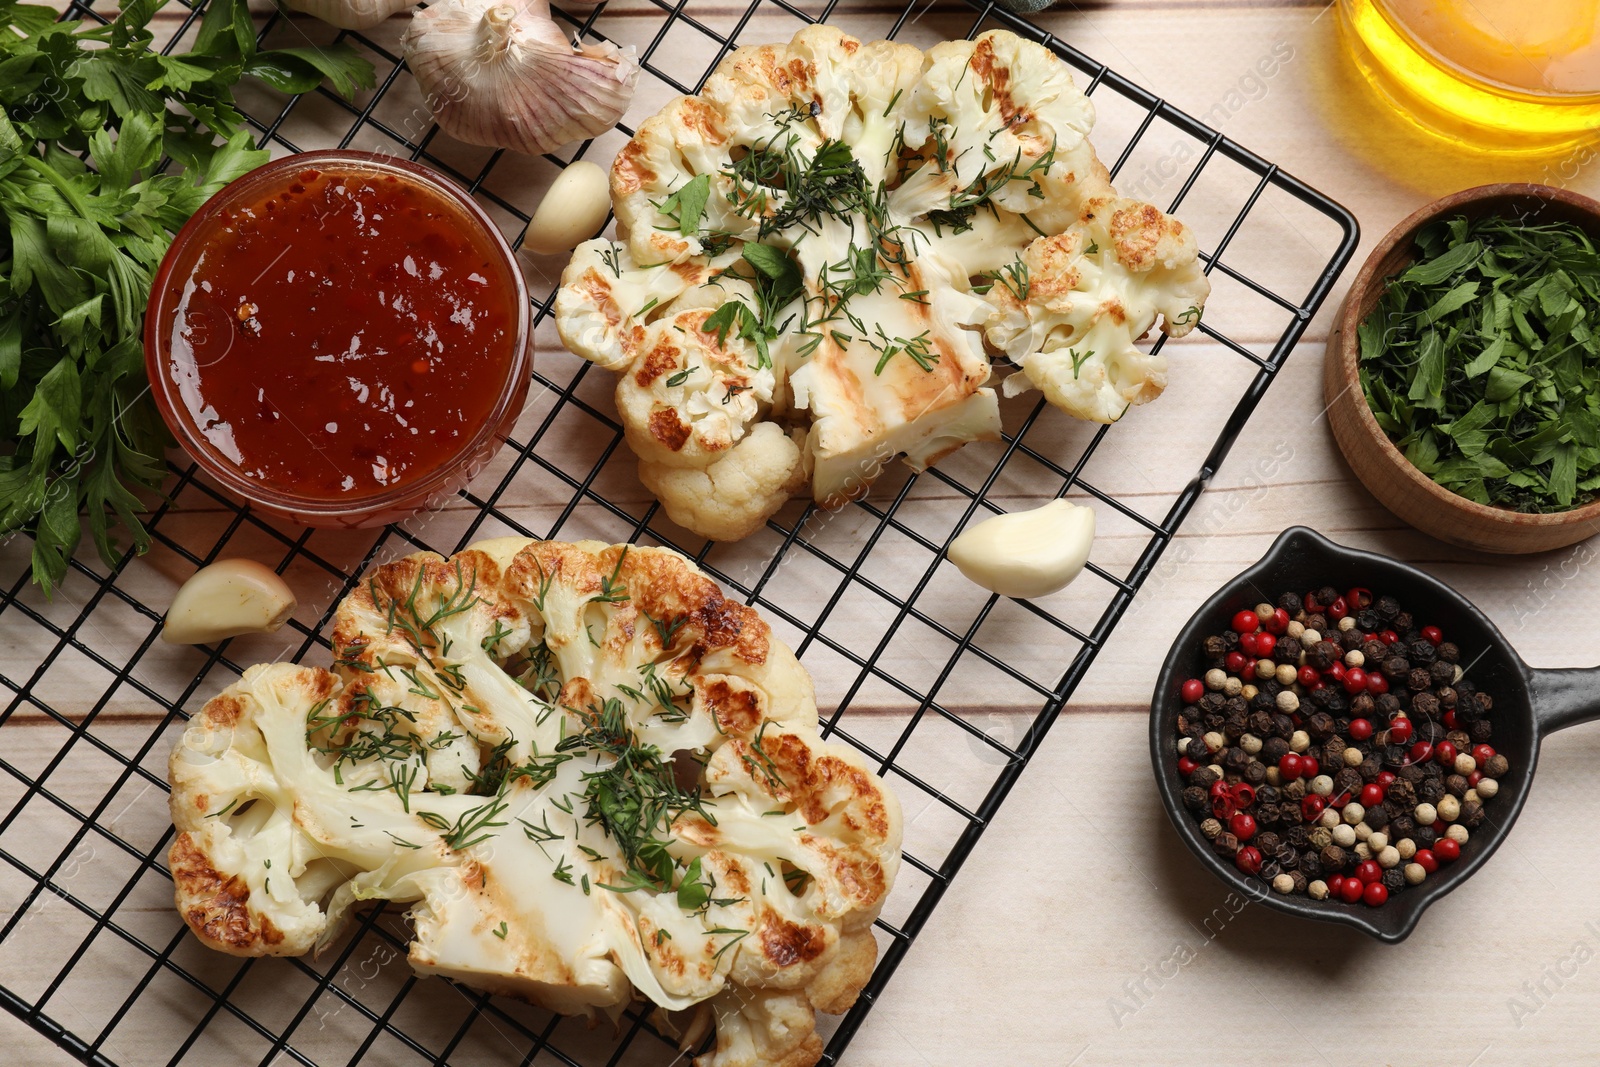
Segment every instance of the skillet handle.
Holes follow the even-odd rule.
[[[1545,669],[1530,671],[1529,689],[1534,716],[1540,733],[1544,735],[1578,724],[1600,719],[1600,667],[1592,668]]]

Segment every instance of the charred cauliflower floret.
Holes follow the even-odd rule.
[[[566,1013],[616,1016],[639,996],[655,1003],[689,1042],[718,1026],[718,1043],[700,1067],[814,1063],[822,1051],[812,1013],[846,1011],[870,975],[877,952],[870,928],[898,871],[901,819],[895,798],[850,749],[822,741],[808,675],[753,610],[723,598],[718,587],[671,550],[507,538],[481,542],[448,559],[421,553],[378,568],[337,608],[332,631],[334,671],[280,663],[254,667],[196,714],[171,756],[172,814],[178,833],[170,852],[178,911],[206,945],[237,955],[297,955],[329,944],[356,906],[379,900],[412,904],[411,966]]]
[[[554,305],[560,333],[572,351],[619,373],[618,407],[644,481],[677,523],[713,540],[741,537],[758,527],[808,478],[812,500],[831,508],[863,495],[893,458],[920,471],[967,442],[998,439],[1001,423],[990,358],[1001,353],[1025,372],[1008,380],[1008,392],[1037,383],[1052,402],[1079,417],[1108,422],[1165,387],[1165,361],[1133,347],[1159,314],[1169,335],[1194,325],[1209,291],[1191,234],[1150,206],[1119,200],[1088,139],[1095,113],[1062,61],[1047,49],[1001,30],[923,51],[888,41],[863,43],[827,26],[811,26],[788,43],[737,49],[716,68],[698,96],[677,98],[643,124],[616,158],[610,179],[620,241],[595,240],[577,248]],[[707,412],[735,395],[734,412]]]

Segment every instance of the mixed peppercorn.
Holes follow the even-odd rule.
[[[1177,770],[1185,784],[1181,798],[1218,854],[1278,892],[1378,906],[1459,857],[1510,765],[1491,745],[1493,700],[1462,674],[1459,649],[1434,626],[1421,625],[1394,599],[1359,587],[1344,594],[1326,587],[1236,613],[1231,629],[1204,639],[1206,672],[1183,683],[1177,725]]]

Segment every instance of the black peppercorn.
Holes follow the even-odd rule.
[[[1436,646],[1425,640],[1419,640],[1410,644],[1406,651],[1414,666],[1431,666],[1437,658]]]
[[[1483,714],[1487,714],[1492,711],[1494,701],[1491,694],[1484,692],[1477,692],[1476,699],[1480,710]],[[1459,687],[1464,692],[1468,692],[1472,691],[1465,686],[1466,679],[1462,679],[1462,683]]]
[[[1430,673],[1426,668],[1414,667],[1407,676],[1406,683],[1407,687],[1414,692],[1422,692],[1430,688],[1434,684]]]
[[[1344,849],[1337,845],[1331,844],[1321,850],[1320,858],[1325,871],[1330,872],[1336,872],[1343,869],[1347,861],[1347,855]]]
[[[1427,717],[1417,724],[1416,729],[1420,739],[1434,744],[1444,738],[1445,730],[1441,722],[1431,717]],[[1428,768],[1437,764],[1423,764],[1424,773],[1428,773]]]
[[[1469,734],[1475,744],[1487,743],[1492,738],[1493,732],[1492,723],[1487,719],[1480,719],[1471,723],[1469,727]]]
[[[1295,727],[1293,720],[1288,714],[1274,714],[1273,721],[1273,735],[1287,741],[1293,734]]]
[[[1445,780],[1445,789],[1451,795],[1459,799],[1464,796],[1470,787],[1465,777],[1458,774],[1451,774]]]
[[[1302,894],[1306,892],[1310,879],[1300,870],[1291,869],[1288,873],[1292,883],[1291,893]]]
[[[1411,613],[1404,611],[1399,611],[1392,620],[1390,628],[1404,635],[1410,634],[1414,627],[1414,620]],[[1416,638],[1408,638],[1409,641]]]
[[[1330,699],[1334,691],[1332,687],[1324,686],[1323,688],[1312,690],[1307,697],[1311,705],[1320,709],[1326,709]]]
[[[1360,649],[1364,639],[1358,629],[1339,630],[1338,642],[1347,653]]]
[[[1202,644],[1202,654],[1208,658],[1220,659],[1225,657],[1228,649],[1226,644],[1221,636],[1213,635],[1205,638]]]
[[[1440,713],[1439,699],[1433,694],[1426,692],[1417,693],[1412,699],[1411,710],[1413,718],[1436,718]]]
[[[1249,732],[1253,734],[1258,738],[1263,740],[1271,735],[1273,719],[1270,712],[1263,710],[1253,710],[1249,717]]]
[[[1333,644],[1327,641],[1322,641],[1305,651],[1307,664],[1319,672],[1329,670],[1333,664],[1342,658]]]
[[[1286,871],[1292,870],[1298,866],[1299,854],[1294,847],[1285,842],[1279,845],[1272,855],[1278,864]]]
[[[1297,869],[1309,879],[1316,879],[1322,877],[1324,868],[1320,855],[1314,850],[1306,849],[1300,853]]]
[[[1393,894],[1405,890],[1406,884],[1402,868],[1395,867],[1384,871],[1381,877],[1382,884]]]
[[[1392,682],[1398,682],[1408,677],[1411,667],[1410,662],[1402,656],[1390,654],[1381,661],[1380,668],[1383,674]]]
[[[1435,685],[1447,685],[1454,681],[1456,669],[1455,665],[1441,661],[1435,661],[1429,669],[1430,676]]]
[[[1284,835],[1285,842],[1302,851],[1309,846],[1310,830],[1305,825],[1297,825],[1290,828]]]
[[[1217,711],[1208,711],[1203,718],[1204,725],[1208,731],[1220,731],[1225,723],[1227,717],[1219,710]]]
[[[1405,811],[1416,806],[1414,785],[1405,778],[1397,776],[1386,791],[1385,800],[1397,810]]]
[[[1239,634],[1232,630],[1225,630],[1220,636],[1222,642],[1226,652],[1236,651],[1239,646]]]
[[[1385,764],[1392,766],[1398,765],[1405,761],[1408,755],[1408,751],[1405,746],[1391,743],[1383,746],[1380,757]]]
[[[1379,713],[1386,717],[1391,718],[1403,709],[1397,695],[1389,692],[1378,696],[1376,703]]]
[[[1307,616],[1304,625],[1309,629],[1314,630],[1320,633],[1325,632],[1329,629],[1328,621],[1325,615],[1320,613],[1312,613]]]
[[[1498,753],[1486,762],[1482,769],[1485,776],[1494,778],[1498,780],[1503,778],[1509,771],[1509,760],[1503,755]]]
[[[1212,842],[1213,851],[1224,859],[1233,859],[1240,846],[1238,838],[1231,832],[1225,831],[1217,836]]]
[[[1358,767],[1363,782],[1370,782],[1375,781],[1382,768],[1380,761],[1372,755],[1368,755]]]
[[[1334,721],[1331,715],[1322,710],[1311,714],[1305,721],[1305,728],[1311,738],[1319,742],[1327,740],[1332,734],[1334,730]]]
[[[1275,765],[1290,751],[1288,741],[1283,738],[1274,736],[1265,740],[1261,752],[1261,759],[1270,766]]]
[[[1387,653],[1387,646],[1376,640],[1368,640],[1363,643],[1361,650],[1366,661],[1374,666],[1374,669],[1381,669],[1381,664]]]
[[[1413,837],[1416,830],[1416,823],[1414,817],[1409,814],[1401,814],[1390,820],[1388,833],[1393,840],[1398,841]],[[1404,807],[1400,810],[1409,811],[1414,809],[1414,801],[1410,807]]]
[[[1248,717],[1242,713],[1237,715],[1231,715],[1224,721],[1222,732],[1229,742],[1236,742],[1248,731]]]
[[[1400,606],[1397,600],[1391,596],[1384,595],[1379,597],[1373,606],[1377,615],[1383,620],[1393,621],[1400,612]]]
[[[1401,767],[1397,774],[1398,778],[1410,783],[1413,787],[1423,779],[1424,773],[1420,765],[1409,764]]]
[[[1270,857],[1279,847],[1281,843],[1280,835],[1270,831],[1264,831],[1257,834],[1252,843],[1261,852],[1264,857]]]
[[[1391,817],[1390,810],[1385,802],[1381,802],[1365,809],[1364,821],[1374,830],[1384,830],[1389,823]]]
[[[1346,767],[1339,770],[1334,776],[1334,796],[1347,793],[1353,796],[1359,793],[1364,783],[1359,772],[1354,768]]]
[[[1462,802],[1457,822],[1471,829],[1477,828],[1483,822],[1484,812],[1482,802],[1473,800],[1467,800]]]
[[[1341,716],[1347,717],[1349,705],[1348,698],[1343,689],[1329,686],[1324,689],[1329,695],[1325,705],[1326,709],[1336,717],[1336,723]],[[1348,730],[1348,723],[1342,728]]]
[[[1183,789],[1181,796],[1185,807],[1192,811],[1199,812],[1209,808],[1209,798],[1207,789],[1197,786],[1190,786]]]
[[[1265,713],[1269,715],[1275,707],[1274,699],[1263,692],[1258,688],[1258,693],[1249,700],[1249,707],[1253,715]]]
[[[1412,838],[1418,849],[1430,849],[1438,841],[1438,836],[1430,826],[1418,826],[1414,832]]]
[[[1247,783],[1253,786],[1260,786],[1266,779],[1267,766],[1258,760],[1251,760],[1245,769],[1242,776]]]
[[[1325,585],[1315,590],[1314,597],[1315,603],[1324,607],[1330,606],[1341,597],[1340,591],[1329,585]]]
[[[1459,662],[1460,656],[1459,646],[1451,642],[1443,642],[1435,649],[1438,659],[1453,664]]]
[[[1451,730],[1446,735],[1446,739],[1455,746],[1460,751],[1464,751],[1470,748],[1470,739],[1464,730]]]
[[[1276,861],[1268,859],[1264,861],[1258,875],[1263,881],[1270,882],[1283,872],[1280,865]]]
[[[1443,783],[1436,779],[1426,777],[1416,786],[1416,795],[1419,803],[1436,804],[1445,794],[1445,789]]]
[[[1191,772],[1186,781],[1188,785],[1201,787],[1209,790],[1210,785],[1215,779],[1206,766],[1200,766]]]
[[[1214,691],[1205,693],[1200,703],[1201,707],[1207,712],[1221,712],[1225,706],[1227,698],[1223,693]]]
[[[1274,651],[1274,657],[1277,662],[1298,665],[1299,657],[1303,649],[1300,641],[1296,638],[1286,636],[1279,639],[1276,643]]]
[[[1267,785],[1257,790],[1256,797],[1258,804],[1266,805],[1275,804],[1279,802],[1281,798],[1281,792],[1278,787]]]
[[[1354,718],[1372,718],[1376,710],[1376,703],[1371,693],[1363,692],[1354,696],[1350,702],[1349,714]]]

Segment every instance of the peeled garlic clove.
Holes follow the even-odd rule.
[[[462,142],[532,153],[547,152],[569,142],[597,135],[611,128],[627,109],[639,72],[631,47],[624,52],[608,42],[575,47],[551,19],[548,0],[533,0],[516,5],[485,0],[440,0],[417,12],[404,34],[405,57],[440,128]]]
[[[390,16],[412,7],[417,0],[285,0],[286,6],[292,10],[307,13],[338,28],[353,30],[369,29],[382,23]]]
[[[1091,509],[1058,499],[1032,510],[995,516],[968,529],[951,543],[946,556],[971,582],[1004,596],[1025,599],[1042,597],[1064,588],[1080,574],[1087,562],[1094,537],[1095,517]]]
[[[611,207],[608,176],[605,170],[592,162],[580,160],[567,165],[551,185],[528,224],[524,234],[523,248],[539,254],[557,254],[571,251],[581,242],[595,236],[604,224]]]
[[[260,563],[245,559],[227,559],[202,567],[181,586],[174,597],[163,626],[162,638],[172,644],[211,644],[226,638],[249,633],[271,633],[279,629],[298,604],[294,594],[280,576]]]

